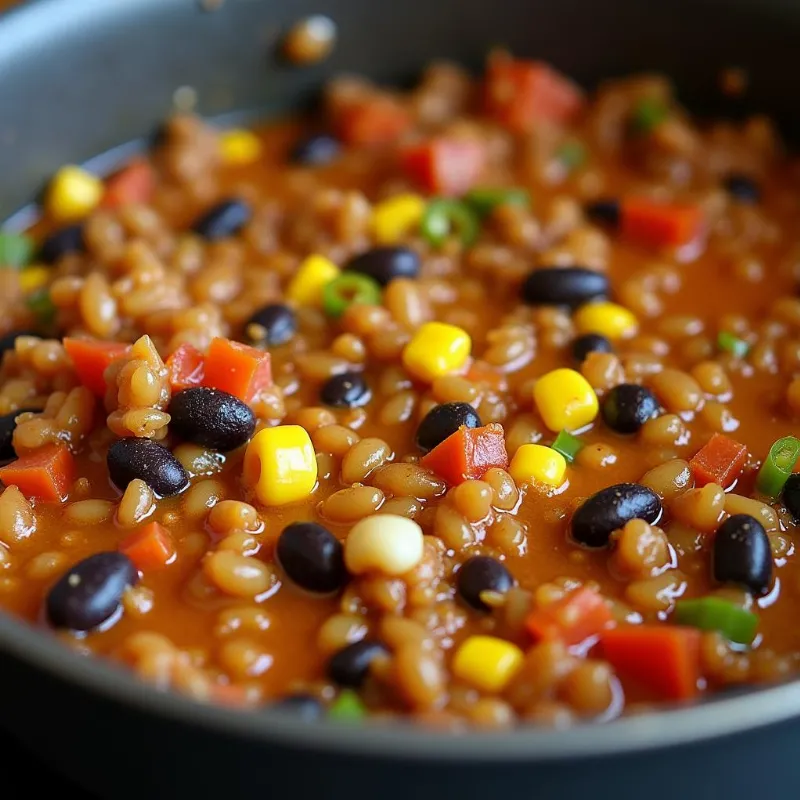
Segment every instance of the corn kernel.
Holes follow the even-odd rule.
[[[454,676],[484,692],[501,692],[514,676],[523,662],[524,656],[520,648],[507,641],[492,636],[472,636],[465,640],[455,653],[452,666]]]
[[[322,291],[325,285],[336,278],[341,272],[335,264],[325,257],[314,253],[303,260],[286,291],[287,298],[299,305],[317,306],[321,304],[322,298]]]
[[[102,181],[90,173],[76,166],[65,166],[57,171],[51,181],[48,189],[46,201],[46,209],[52,220],[60,222],[66,222],[78,220],[84,217],[97,207],[103,197],[104,187]]]
[[[283,425],[263,429],[253,437],[246,449],[243,467],[244,483],[253,489],[257,501],[266,506],[279,506],[303,500],[311,494],[317,482],[317,460],[309,435],[305,429],[296,425]]]
[[[220,152],[223,160],[226,164],[237,166],[251,164],[261,156],[262,148],[259,138],[253,132],[243,129],[234,129],[221,133],[219,139]]]
[[[19,284],[24,294],[28,294],[43,287],[48,283],[52,273],[48,267],[42,266],[32,266],[19,273]]]
[[[381,244],[393,244],[399,241],[410,231],[419,225],[426,207],[425,201],[421,196],[410,193],[405,193],[388,199],[375,206],[372,217],[372,226],[373,234],[377,242]]]
[[[567,465],[565,458],[561,454],[549,447],[536,444],[523,444],[516,452],[508,469],[518,486],[527,483],[538,483],[557,488],[562,485],[565,477]]]
[[[572,369],[560,368],[547,373],[537,380],[534,387],[534,401],[539,413],[547,427],[552,431],[569,430],[576,430],[593,421],[598,413],[598,399],[592,387],[581,374]]]
[[[597,302],[584,305],[575,312],[574,322],[580,334],[594,333],[603,335],[612,340],[627,338],[634,335],[638,328],[638,321],[634,314],[627,309],[617,304],[610,302]]]
[[[429,322],[420,326],[409,343],[405,346],[402,356],[403,363],[407,370],[420,380],[431,382],[439,377],[457,372],[465,365],[471,350],[471,338],[462,328],[439,322]]]

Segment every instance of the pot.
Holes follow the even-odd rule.
[[[800,111],[788,77],[800,28],[800,8],[790,0],[673,0],[669,3],[517,0],[408,0],[398,4],[369,0],[295,0],[291,2],[160,0],[37,0],[5,15],[0,22],[0,219],[25,206],[57,167],[105,152],[100,168],[128,152],[129,144],[148,135],[171,110],[176,90],[197,98],[197,111],[211,117],[245,110],[275,115],[313,100],[322,82],[335,71],[363,72],[380,81],[405,81],[427,61],[442,56],[477,66],[489,45],[504,44],[517,53],[549,60],[584,84],[634,71],[659,70],[672,75],[687,106],[704,114],[768,111],[790,135],[800,132]],[[800,771],[793,738],[800,735],[800,685],[794,683],[719,697],[698,705],[563,731],[535,729],[493,734],[446,735],[405,726],[309,724],[273,712],[245,713],[202,705],[149,688],[119,668],[73,654],[48,635],[14,619],[0,616],[0,676],[4,688],[1,724],[53,766],[99,796],[118,798],[189,796],[235,799],[271,796],[373,798],[482,798],[525,793],[568,800],[595,795],[623,800],[720,797],[749,799],[768,790],[772,799],[795,797]],[[310,13],[326,13],[339,24],[339,43],[332,58],[311,68],[299,68],[280,62],[277,43],[289,24]],[[730,65],[748,68],[752,83],[746,102],[735,106],[718,91],[719,70]]]

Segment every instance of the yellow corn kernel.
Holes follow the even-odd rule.
[[[426,205],[425,201],[421,196],[407,192],[385,200],[375,206],[371,220],[373,234],[377,242],[381,244],[393,244],[398,242],[410,231],[418,226],[425,210]]]
[[[465,365],[471,350],[471,340],[466,331],[456,326],[438,322],[429,322],[420,326],[409,343],[405,346],[402,356],[403,364],[410,373],[421,380],[431,382],[437,378],[458,371]]]
[[[557,488],[564,482],[567,465],[565,458],[558,452],[549,447],[536,444],[523,444],[516,452],[509,467],[509,472],[519,486],[528,483],[538,483]]]
[[[53,177],[48,188],[46,200],[46,211],[54,221],[65,222],[78,220],[84,217],[97,207],[103,197],[104,187],[102,181],[90,173],[76,166],[69,165],[58,170]]]
[[[223,160],[226,164],[237,166],[251,164],[260,157],[262,150],[261,142],[255,134],[245,129],[233,129],[221,133],[219,139],[220,152]]]
[[[547,373],[537,380],[534,387],[534,401],[539,413],[547,427],[552,431],[579,429],[593,421],[598,413],[598,399],[592,387],[581,374],[572,369],[560,368]]]
[[[520,648],[509,642],[492,636],[472,636],[465,640],[455,653],[452,665],[453,674],[461,680],[485,692],[501,692],[514,676],[523,662],[524,656]]]
[[[244,483],[252,489],[259,503],[269,506],[279,506],[303,500],[311,494],[317,482],[317,464],[315,452],[308,433],[304,428],[296,425],[283,425],[263,429],[253,437],[246,449],[243,467]]]
[[[286,291],[287,298],[299,305],[320,305],[324,286],[334,279],[340,274],[340,270],[335,264],[325,257],[314,253],[303,260]]]
[[[19,273],[19,284],[23,292],[27,294],[43,287],[48,283],[52,273],[48,267],[42,266],[31,266]]]
[[[627,338],[634,335],[638,328],[638,321],[634,314],[627,309],[617,304],[610,302],[595,302],[584,305],[577,310],[574,316],[574,323],[579,333],[584,334],[591,333],[600,334],[612,340]]]

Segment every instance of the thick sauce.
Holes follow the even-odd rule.
[[[794,524],[780,502],[757,494],[755,476],[773,441],[796,431],[799,393],[792,383],[800,370],[797,215],[798,193],[794,171],[764,121],[699,129],[675,107],[659,80],[628,81],[607,87],[570,122],[512,133],[479,111],[474,87],[454,71],[432,70],[420,89],[399,100],[370,89],[372,100],[401,103],[411,116],[410,131],[372,148],[347,143],[340,155],[322,167],[287,164],[287,154],[310,126],[296,121],[261,128],[257,158],[239,166],[218,160],[217,135],[191,119],[173,121],[152,161],[157,178],[147,219],[141,206],[92,211],[89,251],[58,259],[48,280],[57,310],[54,331],[130,342],[148,333],[164,360],[183,341],[205,350],[214,334],[246,341],[244,321],[258,308],[280,300],[302,257],[319,252],[339,265],[376,244],[370,221],[382,200],[402,192],[437,193],[409,179],[397,156],[415,135],[473,139],[489,154],[477,185],[525,187],[531,208],[499,207],[482,223],[480,236],[469,249],[452,237],[438,249],[413,230],[399,239],[422,254],[422,273],[408,284],[409,301],[387,299],[373,320],[354,312],[332,322],[317,308],[298,309],[299,331],[289,343],[271,349],[272,373],[279,389],[268,403],[254,404],[260,426],[294,422],[309,429],[319,465],[318,486],[306,502],[271,509],[259,504],[242,478],[243,448],[228,454],[217,473],[193,477],[186,493],[158,501],[146,520],[123,526],[116,511],[121,493],[110,483],[104,454],[111,440],[101,402],[95,402],[92,431],[75,443],[77,477],[66,504],[34,502],[35,531],[21,541],[6,532],[0,606],[43,627],[43,598],[68,567],[99,551],[113,550],[135,529],[157,520],[169,532],[177,553],[172,564],[144,573],[112,626],[88,634],[58,633],[70,646],[128,662],[145,677],[204,698],[259,704],[299,690],[332,701],[338,688],[324,677],[330,649],[321,628],[334,614],[355,618],[347,636],[386,639],[386,618],[407,617],[432,638],[436,679],[409,678],[394,641],[360,694],[368,706],[442,720],[504,726],[520,719],[607,718],[638,702],[671,700],[646,680],[608,665],[595,635],[573,649],[544,655],[506,603],[488,614],[467,608],[454,591],[453,568],[477,553],[501,559],[516,580],[515,603],[535,607],[576,584],[588,584],[607,597],[616,624],[674,625],[675,601],[714,593],[758,613],[758,632],[752,647],[730,644],[719,633],[703,632],[697,666],[699,690],[781,677],[796,670],[800,633],[794,622],[800,598]],[[288,522],[314,519],[344,541],[353,524],[326,517],[326,499],[344,487],[341,452],[319,428],[333,422],[387,443],[394,462],[418,460],[415,436],[421,418],[435,403],[469,400],[485,423],[501,423],[510,457],[524,444],[554,442],[533,402],[533,381],[559,366],[582,371],[601,399],[619,382],[640,383],[653,389],[662,411],[636,434],[616,434],[600,417],[577,433],[584,446],[558,490],[529,484],[513,508],[499,508],[496,491],[486,516],[469,521],[463,514],[468,502],[434,476],[432,495],[404,506],[426,535],[441,540],[424,601],[405,578],[359,577],[336,596],[314,597],[293,585],[274,561],[276,541]],[[775,565],[769,591],[760,597],[712,579],[713,532],[726,515],[719,506],[711,530],[703,529],[703,508],[669,499],[659,523],[668,543],[667,559],[626,574],[615,547],[590,550],[569,540],[569,517],[584,498],[615,483],[638,482],[656,465],[693,457],[716,431],[747,447],[747,467],[726,492],[771,503],[780,530],[767,530]],[[577,328],[569,309],[525,305],[518,290],[531,269],[572,264],[607,273],[615,300],[635,313],[638,329],[613,344],[614,352],[576,363],[569,350]],[[703,211],[704,229],[682,248],[664,247],[591,222],[582,209],[600,197],[618,199],[642,195],[687,203]],[[404,372],[400,353],[420,321],[434,318],[458,326],[472,338],[472,354],[494,377],[487,383],[473,376],[423,382]],[[467,637],[488,632],[528,653],[520,674],[499,692],[477,691],[452,671],[452,653]],[[232,597],[211,580],[202,563],[221,548],[234,549],[270,566],[272,586],[256,598]],[[240,198],[254,211],[244,231],[215,244],[184,233],[203,211],[226,198]],[[329,372],[361,366],[373,397],[363,409],[321,409],[320,387]],[[37,370],[5,359],[1,412],[29,406],[9,382],[28,381],[34,407],[54,389],[79,385],[66,366],[63,381],[33,380]],[[261,522],[251,534],[213,529],[207,509],[222,499],[252,502]],[[98,337],[84,275],[99,273],[120,323]],[[145,310],[125,305],[138,267],[169,283]],[[634,135],[627,126],[643,95],[659,97],[669,115],[652,130]],[[112,501],[111,517],[89,525],[71,522],[70,504],[87,498]],[[750,174],[761,192],[757,203],[743,202],[723,187],[731,173]],[[3,301],[10,328],[29,324],[19,291]],[[717,346],[719,333],[732,333],[750,346],[747,357],[738,360]],[[543,679],[547,658],[582,668],[576,678]],[[337,127],[346,87],[332,90],[326,123]],[[578,141],[585,152],[578,167],[564,166],[563,145]],[[377,472],[365,479],[398,509]],[[207,321],[190,319],[183,309],[205,304]],[[160,634],[168,643],[141,640],[142,631]],[[532,675],[543,685],[523,696]],[[663,369],[675,369],[674,380],[658,379]],[[0,521],[14,529],[5,508]],[[46,218],[44,232],[60,227]],[[477,695],[488,700],[471,711]]]

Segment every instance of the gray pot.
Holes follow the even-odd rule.
[[[488,45],[498,44],[551,61],[588,86],[601,77],[642,70],[663,70],[675,78],[683,100],[697,112],[738,114],[760,109],[775,115],[789,134],[800,129],[800,106],[790,77],[800,30],[800,6],[790,0],[677,0],[664,4],[635,0],[493,0],[406,0],[400,4],[370,0],[229,0],[212,13],[191,0],[38,0],[0,19],[0,219],[28,203],[54,169],[148,135],[170,110],[174,91],[184,85],[196,90],[202,114],[217,115],[250,108],[275,114],[312,100],[325,77],[340,70],[363,72],[381,80],[408,80],[429,59],[445,56],[478,66]],[[723,697],[701,705],[566,731],[535,730],[454,737],[403,727],[309,725],[268,712],[246,714],[197,705],[176,696],[157,693],[119,669],[73,655],[48,636],[10,618],[0,617],[0,675],[3,687],[1,723],[53,765],[99,795],[116,798],[221,797],[231,800],[277,796],[406,799],[535,797],[583,800],[588,796],[626,800],[688,798],[796,797],[800,771],[795,742],[800,740],[800,686],[793,684]],[[274,54],[278,37],[291,21],[318,11],[331,15],[340,27],[339,45],[332,59],[311,69],[282,65]],[[752,80],[746,108],[719,98],[718,70],[733,65],[749,68]]]

